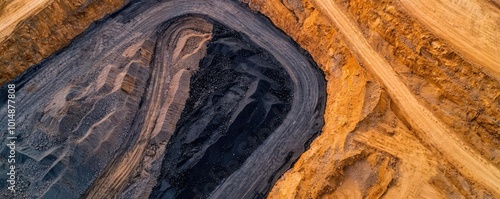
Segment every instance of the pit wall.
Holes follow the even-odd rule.
[[[426,145],[403,117],[399,108],[394,104],[382,85],[372,77],[357,60],[346,45],[344,36],[337,32],[328,18],[320,12],[310,0],[242,0],[249,8],[270,18],[274,24],[285,32],[310,53],[320,68],[324,71],[327,82],[327,104],[323,132],[288,172],[283,175],[269,194],[268,198],[337,198],[341,197],[356,198],[360,197],[375,198],[434,197],[484,198],[494,197],[488,190],[460,174],[451,162],[445,161],[441,154],[431,146]],[[474,151],[480,154],[496,166],[500,165],[500,121],[500,84],[498,79],[483,70],[484,66],[471,63],[448,45],[446,41],[435,36],[416,20],[411,18],[397,2],[393,1],[334,0],[351,19],[355,19],[357,27],[362,30],[370,45],[387,60],[416,98]],[[66,45],[93,22],[121,8],[127,2],[123,0],[89,1],[64,1],[56,0],[50,2],[46,7],[18,24],[12,34],[0,44],[0,85],[5,83]]]
[[[384,86],[377,82],[354,57],[345,41],[325,15],[310,0],[243,0],[251,9],[267,16],[279,27],[310,53],[326,76],[328,97],[323,132],[297,162],[275,185],[268,198],[355,198],[362,197],[413,198],[427,196],[446,198],[451,197],[493,197],[485,188],[466,178],[434,148],[425,144],[402,115],[401,111],[386,93]],[[500,164],[500,137],[498,133],[500,113],[500,85],[498,79],[484,71],[481,66],[471,64],[439,38],[435,36],[419,23],[406,14],[404,9],[395,1],[353,1],[336,0],[336,4],[340,6],[346,15],[355,21],[372,48],[386,59],[419,102],[427,108],[474,151],[480,154],[496,166]]]
[[[17,24],[13,31],[10,35],[0,42],[0,81],[0,85],[14,78],[26,70],[31,66],[38,63],[52,54],[70,43],[72,39],[81,33],[94,22],[117,10],[126,4],[127,0],[56,0],[52,1],[48,1],[48,4],[38,12],[32,13],[24,20]],[[6,4],[0,6],[0,13],[6,6]]]

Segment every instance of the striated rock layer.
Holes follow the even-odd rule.
[[[282,176],[271,190],[268,198],[500,198],[500,129],[500,85],[498,72],[500,53],[498,40],[500,7],[497,0],[383,1],[337,0],[242,0],[249,8],[268,16],[274,24],[310,53],[325,75],[327,82],[327,102],[324,116],[325,122],[322,133],[301,156],[291,169]],[[63,5],[40,1],[39,7],[31,6],[33,17],[21,23],[0,45],[3,66],[1,83],[13,78],[29,66],[54,52],[83,30],[88,23],[121,6],[122,2],[82,3]],[[153,142],[158,144],[145,147],[144,167],[135,170],[141,175],[134,176],[121,196],[135,198],[145,194],[143,187],[153,188],[163,152],[167,144],[157,130],[152,132]],[[142,56],[134,55],[135,50],[129,50],[130,56],[151,57],[154,40],[148,40],[129,49],[141,49]],[[141,83],[124,76],[125,83],[115,87],[129,94],[139,91],[130,87]],[[163,115],[169,115],[186,105],[178,98],[169,100],[178,105],[173,110],[161,104]],[[79,14],[65,20],[48,20],[61,13]],[[183,87],[179,90],[173,84],[166,89],[179,91],[179,96],[184,96],[189,90]],[[60,104],[56,103],[46,109],[57,117]],[[187,83],[183,73],[176,76],[175,81]],[[103,72],[113,76],[118,72],[110,67]],[[162,124],[165,129],[172,128],[173,122]],[[55,157],[49,156],[43,165],[51,163]],[[51,123],[47,116],[44,120],[51,129]],[[0,3],[0,9],[5,9],[7,4]],[[101,14],[82,14],[94,11]],[[35,90],[36,86],[31,86],[27,90]],[[109,75],[100,75],[103,80]],[[54,154],[62,154],[54,149]],[[212,175],[216,180],[220,175]],[[119,120],[126,122],[126,117]]]
[[[389,1],[269,1],[249,0],[249,7],[265,14],[310,53],[324,71],[328,82],[327,88],[328,96],[323,132],[292,168],[277,183],[268,198],[362,198],[407,198],[435,197],[442,198],[457,197],[490,198],[499,197],[500,171],[499,152],[500,84],[498,76],[489,69],[495,69],[494,65],[482,65],[468,55],[461,56],[468,48],[446,37],[440,38],[444,32],[429,32],[427,26],[432,25],[432,30],[440,25],[420,23],[420,18],[413,18],[405,3]],[[498,7],[487,1],[475,1],[471,3],[484,8],[480,11],[473,10],[476,14],[497,19]],[[496,33],[498,26],[485,20],[483,27],[475,27],[478,35]],[[497,41],[480,38],[469,38],[474,42],[489,46],[498,55]],[[464,8],[457,2],[443,2],[449,9]],[[425,19],[427,12],[417,14]],[[483,52],[474,52],[480,56]],[[449,46],[460,46],[453,49]],[[471,10],[466,10],[464,16]],[[492,59],[498,61],[498,56]]]
[[[56,51],[69,44],[71,40],[81,33],[95,21],[117,10],[129,1],[122,0],[40,0],[35,1],[25,0],[5,0],[0,3],[0,53],[0,68],[2,69],[0,73],[0,84],[3,84],[19,75],[33,65],[39,63],[42,59],[46,58]]]
[[[264,198],[279,177],[296,161],[323,126],[325,99],[324,77],[311,58],[268,20],[234,1],[177,0],[173,1],[147,1],[131,4],[80,35],[69,46],[10,82],[16,85],[17,154],[17,192],[13,194],[7,190],[6,176],[0,176],[0,195],[7,197],[32,198],[136,198],[141,197],[162,198]],[[0,173],[7,173],[9,166],[4,156],[0,156]],[[0,105],[1,120],[7,120],[7,105],[4,100]],[[6,144],[11,140],[1,133],[0,142]],[[9,154],[8,148],[2,148],[1,154]],[[0,128],[7,129],[6,124],[0,124]],[[7,93],[4,84],[1,94]]]

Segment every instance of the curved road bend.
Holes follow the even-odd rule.
[[[308,141],[322,129],[325,101],[325,81],[323,76],[292,40],[279,30],[263,17],[249,11],[237,2],[228,0],[174,0],[166,2],[147,1],[134,3],[98,23],[73,41],[71,45],[43,62],[36,70],[31,70],[14,81],[20,86],[17,92],[18,122],[23,124],[19,130],[26,133],[24,140],[18,145],[23,147],[19,152],[26,159],[49,165],[43,177],[46,181],[41,182],[38,176],[30,178],[31,186],[37,187],[31,197],[60,197],[77,198],[87,190],[87,194],[100,193],[107,197],[115,195],[131,177],[130,171],[112,183],[107,183],[106,176],[98,175],[106,172],[105,166],[110,162],[110,157],[117,163],[124,157],[133,155],[128,149],[138,140],[136,130],[130,127],[132,123],[146,123],[134,119],[148,83],[156,81],[154,78],[148,81],[151,73],[147,54],[153,51],[156,32],[163,23],[174,17],[189,14],[204,15],[234,30],[244,33],[255,43],[272,54],[288,73],[294,86],[291,110],[282,123],[248,158],[238,170],[233,173],[211,194],[210,198],[252,198],[256,196],[264,197],[274,183],[291,165],[305,149]],[[128,74],[133,74],[137,89],[132,90],[130,95],[126,95],[113,89],[113,81],[106,81],[106,77],[124,76]],[[35,150],[33,145],[41,139],[43,132],[52,136],[67,135],[70,139],[58,142],[39,150]],[[149,52],[133,57],[123,55],[134,43],[142,43],[142,52]],[[129,161],[129,170],[134,172],[141,160]],[[76,144],[83,134],[90,131],[93,133],[80,143]],[[91,128],[85,125],[96,118],[96,125]],[[75,113],[61,118],[60,111]],[[58,122],[74,123],[73,126],[58,125]],[[89,186],[94,180],[105,183]],[[105,81],[104,86],[94,82],[100,80]],[[7,120],[2,107],[2,120]],[[85,114],[80,115],[76,110],[84,110]],[[99,154],[88,156],[99,149]],[[81,117],[90,121],[80,121]],[[82,100],[90,104],[81,104]]]

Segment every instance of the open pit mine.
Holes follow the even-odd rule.
[[[337,198],[500,198],[500,2],[495,0],[130,0],[2,0],[0,8],[0,198],[93,199],[120,198],[183,199],[206,198],[248,199],[261,198],[296,199]]]

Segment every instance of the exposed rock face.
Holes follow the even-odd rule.
[[[270,17],[277,26],[281,28],[309,52],[325,72],[328,83],[327,89],[328,95],[323,133],[313,142],[310,149],[304,153],[294,167],[280,179],[269,196],[270,198],[373,197],[401,198],[440,197],[498,197],[499,167],[499,114],[500,97],[498,76],[486,66],[482,69],[474,59],[464,60],[460,55],[462,48],[455,51],[446,44],[455,42],[439,38],[407,13],[405,5],[390,1],[319,1],[315,4],[309,1],[271,1],[249,0],[249,7],[259,11]],[[382,61],[394,71],[394,76],[403,83],[399,88],[407,87],[417,103],[400,100],[403,92],[397,92],[389,77],[381,76],[377,63],[370,61],[372,55],[365,49],[372,49]],[[360,39],[367,42],[364,46],[352,41],[355,35],[344,27],[338,28],[344,21],[334,21],[342,17],[331,17],[328,12],[341,13],[355,29],[362,33]],[[419,123],[418,114],[409,114],[408,109],[412,106],[420,107],[439,121],[428,123]],[[485,9],[477,14],[496,16],[490,9],[498,11],[490,2],[474,1]],[[479,34],[499,28],[486,22],[487,26],[477,30]],[[438,135],[440,131],[433,131],[436,124],[444,130],[438,139],[429,136]],[[481,41],[494,48],[496,42]],[[353,53],[359,61],[354,60]]]
[[[7,1],[0,2],[0,53],[0,84],[3,84],[19,75],[31,66],[38,63],[42,60],[63,47],[68,45],[70,41],[85,30],[93,22],[117,10],[129,1],[122,0],[43,0],[37,1],[23,0]]]
[[[279,178],[305,150],[310,142],[322,130],[325,101],[324,77],[311,58],[268,20],[233,1],[177,0],[153,2],[147,1],[130,5],[79,36],[64,50],[31,69],[11,83],[16,84],[17,115],[18,129],[17,152],[21,158],[16,164],[19,174],[17,197],[40,198],[127,198],[150,197],[201,198],[263,198]],[[7,173],[9,163],[1,160],[0,173]],[[1,141],[4,145],[10,140],[2,133]],[[2,120],[7,118],[6,109],[1,108]],[[7,189],[0,189],[2,195],[11,196]],[[3,175],[1,187],[8,187]],[[2,148],[1,154],[9,153],[8,148]],[[1,107],[7,107],[6,102],[0,102]],[[0,128],[8,128],[2,123]]]
[[[198,69],[198,63],[205,54],[207,41],[211,39],[212,31],[212,24],[198,17],[179,17],[167,21],[166,27],[158,26],[158,37],[155,44],[156,48],[152,54],[152,61],[150,62],[151,74],[148,93],[143,98],[136,122],[132,125],[131,130],[139,133],[136,138],[135,142],[119,157],[115,158],[87,191],[85,198],[102,198],[119,195],[123,191],[122,197],[134,198],[147,195],[151,192],[152,187],[156,184],[158,175],[161,171],[161,164],[165,151],[165,147],[176,128],[177,122],[180,118],[190,91],[189,86],[191,77]],[[131,53],[138,50],[137,46],[131,45],[124,54]],[[132,177],[133,184],[128,186]],[[132,176],[140,174],[139,178]]]
[[[32,99],[23,104],[42,103],[43,110],[20,110],[37,114],[27,117],[26,122],[38,116],[40,122],[28,129],[38,129],[23,143],[36,143],[22,149],[23,164],[45,171],[31,176],[20,176],[42,189],[61,190],[60,184],[72,184],[82,191],[75,193],[49,191],[46,197],[84,193],[89,197],[102,198],[108,194],[128,198],[146,197],[156,184],[153,196],[182,196],[196,190],[195,197],[250,197],[237,191],[246,186],[236,168],[244,170],[254,167],[254,172],[272,177],[270,181],[260,180],[250,188],[259,198],[269,191],[269,198],[500,198],[500,100],[498,24],[500,9],[498,1],[478,0],[403,1],[318,0],[240,0],[251,9],[267,16],[271,21],[311,54],[325,74],[327,89],[326,107],[322,132],[303,154],[292,153],[291,160],[301,155],[291,169],[282,176],[270,191],[272,183],[292,164],[286,155],[279,159],[271,158],[269,162],[286,162],[283,166],[270,172],[268,167],[256,167],[251,154],[243,166],[217,172],[205,179],[208,185],[200,190],[196,180],[197,165],[223,165],[224,161],[218,159],[207,161],[211,150],[228,158],[232,146],[213,144],[214,137],[227,135],[219,131],[192,142],[192,134],[201,131],[188,131],[198,126],[190,117],[198,110],[207,110],[211,107],[193,102],[217,98],[215,86],[211,95],[193,97],[193,88],[187,88],[191,80],[203,78],[196,76],[196,69],[160,72],[157,83],[166,94],[142,93],[148,83],[144,80],[151,60],[156,60],[153,65],[175,68],[184,64],[171,59],[175,55],[151,56],[157,52],[178,52],[197,60],[206,55],[208,39],[214,36],[210,19],[197,19],[196,26],[205,27],[186,34],[179,34],[174,41],[200,44],[193,48],[179,49],[172,46],[162,50],[154,49],[162,40],[151,34],[138,40],[125,41],[127,48],[108,48],[125,57],[110,65],[99,56],[89,57],[93,64],[83,64],[88,59],[68,59],[73,67],[89,67],[94,71],[81,80],[73,80],[68,86],[49,93],[51,101]],[[61,4],[57,1],[48,1],[50,5],[17,27],[8,39],[1,43],[2,69],[1,84],[66,44],[92,21],[121,6],[123,2]],[[161,100],[149,98],[150,109],[141,109],[144,118],[148,110],[160,110],[155,117],[160,119],[145,119],[145,123],[155,124],[155,128],[141,133],[120,133],[140,128],[136,126],[111,131],[106,142],[86,141],[101,136],[98,132],[92,136],[71,135],[58,129],[78,132],[91,129],[59,125],[60,121],[69,124],[77,122],[79,117],[94,118],[92,128],[101,133],[110,126],[130,124],[133,113],[124,109],[137,110],[141,95],[156,96]],[[70,166],[71,161],[62,157],[87,157],[98,142],[100,155],[91,160],[100,164]],[[40,90],[50,90],[47,82],[31,81],[24,88],[27,97]],[[278,142],[281,138],[272,135],[258,147],[296,141]],[[88,46],[89,51],[99,54],[98,44],[107,45],[100,41]],[[128,12],[133,16],[145,11],[138,7]],[[125,151],[116,155],[101,155],[103,151]],[[261,159],[271,150],[255,150]],[[57,183],[51,185],[38,182],[40,178]],[[83,177],[75,177],[84,168],[89,169]],[[254,41],[258,47],[267,41],[261,38]],[[119,147],[117,143],[132,135],[127,142]],[[99,36],[107,40],[117,32]],[[167,149],[185,150],[179,155]],[[42,196],[43,192],[32,191],[32,196]],[[134,17],[123,17],[123,21],[134,20]],[[192,104],[185,104],[189,94]],[[181,35],[192,35],[184,41]],[[276,57],[286,70],[288,66]],[[94,110],[95,106],[111,107]],[[109,163],[105,157],[114,157]],[[222,23],[226,19],[213,19]],[[157,175],[162,177],[156,185]],[[66,78],[81,79],[70,75]],[[233,13],[236,19],[242,15]],[[302,126],[297,132],[308,128]],[[173,37],[163,36],[167,40]]]

